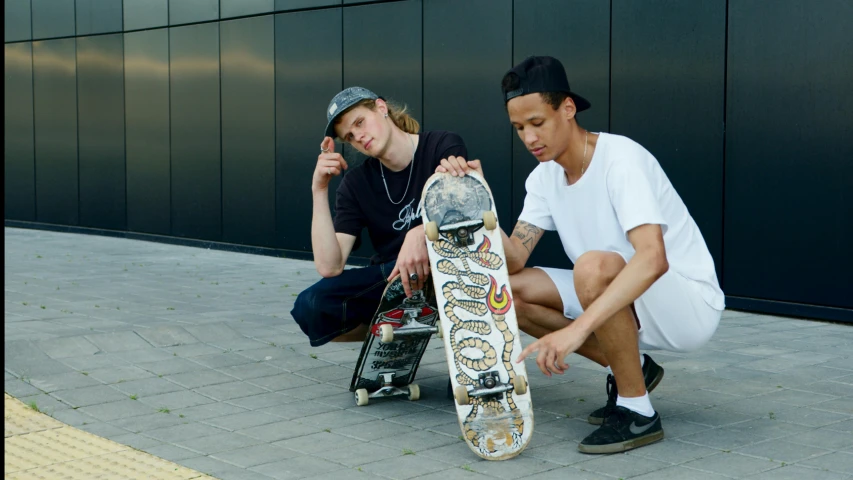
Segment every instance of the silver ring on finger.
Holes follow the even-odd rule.
[[[327,173],[328,175],[332,175],[332,168],[330,167],[328,168],[327,169]]]
[[[418,278],[418,274],[413,272],[409,274],[409,278],[410,282],[417,282]]]
[[[325,149],[321,148],[321,153],[326,153],[330,150],[329,149]]]

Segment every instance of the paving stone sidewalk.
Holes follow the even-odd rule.
[[[297,294],[319,278],[310,262],[105,237],[5,228],[5,391],[62,422],[221,479],[360,478],[426,479],[487,478],[565,479],[853,479],[853,326],[728,311],[710,344],[691,354],[650,352],[667,374],[652,396],[667,435],[664,441],[623,454],[593,457],[577,452],[576,443],[595,428],[585,422],[587,414],[605,402],[605,375],[600,368],[575,355],[568,358],[572,367],[564,376],[548,379],[528,363],[536,424],[532,443],[521,456],[506,462],[481,461],[462,443],[452,403],[443,397],[448,375],[441,342],[433,340],[417,375],[422,397],[419,402],[391,399],[356,408],[348,386],[361,344],[332,344],[312,349],[289,314]]]

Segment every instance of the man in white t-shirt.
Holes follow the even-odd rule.
[[[725,305],[712,258],[697,225],[655,158],[639,144],[623,136],[589,132],[579,125],[575,114],[590,107],[589,102],[571,91],[562,63],[551,57],[531,57],[512,68],[503,78],[502,88],[510,121],[527,148],[540,163],[527,179],[524,208],[510,238],[502,235],[520,329],[539,339],[524,349],[518,361],[537,351],[537,364],[545,375],[562,374],[569,368],[564,358],[574,351],[613,371],[607,378],[608,403],[591,414],[588,422],[602,425],[579,444],[581,453],[611,453],[629,450],[664,438],[659,415],[651,405],[648,394],[661,380],[664,370],[639,349],[687,352],[703,346],[715,332]],[[523,268],[544,230],[556,230],[574,269]],[[463,176],[470,168],[482,172],[479,162],[452,157],[443,161],[439,169]]]

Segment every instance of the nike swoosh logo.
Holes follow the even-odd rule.
[[[633,423],[629,426],[629,430],[634,434],[637,435],[641,434],[645,432],[654,426],[655,422],[651,422],[641,427],[636,426],[636,422],[631,422]]]

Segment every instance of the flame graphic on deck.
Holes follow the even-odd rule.
[[[491,245],[490,241],[488,237],[484,236],[483,238],[483,242],[477,247],[477,251],[480,252],[489,252]]]
[[[490,275],[489,276],[491,283],[490,289],[488,295],[488,300],[487,304],[489,309],[495,314],[502,315],[509,311],[512,301],[505,285],[500,288],[500,291],[498,291],[496,279]]]

